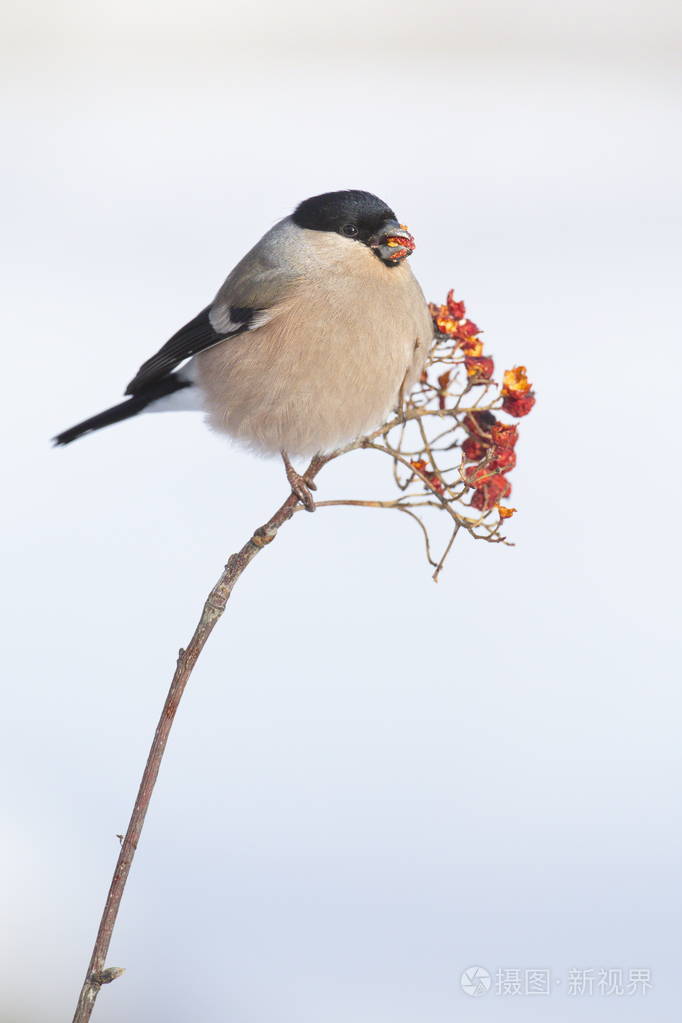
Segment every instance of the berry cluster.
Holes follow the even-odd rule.
[[[470,505],[484,514],[497,507],[500,519],[511,517],[515,509],[502,506],[499,501],[510,496],[512,487],[506,475],[517,465],[515,447],[518,437],[517,426],[499,421],[491,408],[499,409],[516,418],[528,415],[536,400],[523,365],[504,371],[502,385],[490,407],[479,411],[474,409],[466,413],[459,423],[467,435],[461,446],[464,462],[476,464],[464,466],[461,476],[466,486],[474,491]],[[462,364],[466,373],[464,393],[481,384],[487,389],[498,387],[493,379],[494,359],[485,353],[480,328],[466,316],[465,302],[456,299],[451,289],[443,305],[430,304],[436,336],[436,356],[431,362],[445,362],[454,366],[437,376],[436,395],[439,411],[447,410],[456,379],[456,367]],[[440,474],[429,468],[424,459],[416,459],[410,464],[439,494],[444,488],[438,486]],[[424,372],[421,384],[428,386],[428,372]],[[454,413],[461,398],[457,398]]]
[[[338,502],[367,507],[395,509],[413,519],[422,531],[428,563],[434,567],[433,579],[437,579],[460,531],[488,542],[510,544],[503,533],[504,523],[516,510],[503,503],[511,494],[509,475],[517,463],[518,426],[507,417],[520,418],[531,412],[536,400],[524,366],[515,366],[503,373],[501,383],[494,379],[495,362],[485,350],[480,328],[467,316],[464,301],[456,300],[451,289],[444,304],[429,306],[434,325],[434,337],[421,378],[404,398],[399,410],[381,427],[358,441],[356,446],[382,452],[393,460],[393,479],[399,493],[390,499]],[[434,556],[435,537],[442,546],[442,554]],[[445,514],[434,519],[434,511]]]

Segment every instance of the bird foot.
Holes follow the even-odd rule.
[[[296,471],[291,465],[286,465],[285,468],[288,481],[291,487],[292,493],[296,496],[303,506],[309,512],[315,512],[315,503],[311,491],[315,491],[317,487],[313,481],[307,479]]]

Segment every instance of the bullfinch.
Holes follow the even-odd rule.
[[[379,426],[419,379],[434,331],[424,295],[406,260],[415,248],[414,239],[387,204],[372,194],[358,189],[325,193],[302,201],[293,214],[276,223],[231,271],[212,303],[174,334],[139,370],[126,389],[128,399],[60,433],[53,442],[64,446],[81,436],[146,411],[202,409],[210,426],[262,453],[281,453],[292,490],[307,509],[314,511],[313,484],[294,470],[289,457],[328,454]]]

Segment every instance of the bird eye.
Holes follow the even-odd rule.
[[[346,224],[341,227],[341,233],[348,237],[356,237],[358,234],[358,229],[355,225],[351,224]]]

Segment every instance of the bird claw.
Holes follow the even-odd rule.
[[[315,502],[311,492],[317,489],[316,484],[311,480],[307,479],[290,466],[286,466],[286,473],[293,494],[297,497],[307,512],[315,512]]]

